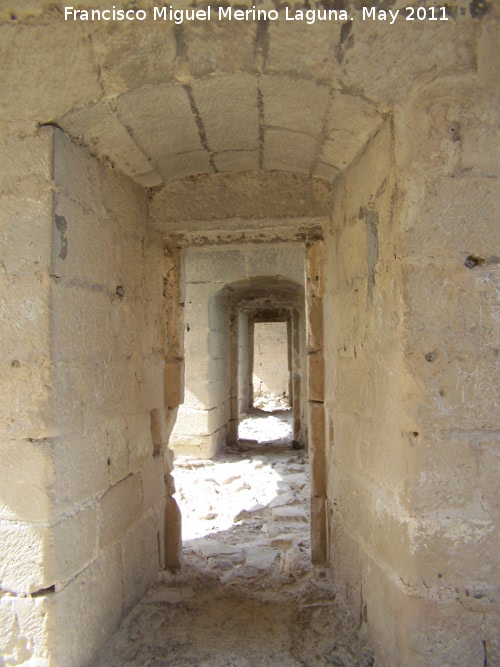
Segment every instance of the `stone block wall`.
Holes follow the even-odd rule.
[[[399,403],[401,387],[401,320],[403,308],[397,254],[397,227],[394,220],[395,181],[394,176],[391,123],[386,122],[363,154],[338,180],[335,187],[331,230],[325,237],[325,374],[326,418],[330,559],[337,580],[354,616],[379,631],[376,618],[384,598],[371,592],[371,579],[389,578],[389,588],[408,574],[407,569],[411,556],[406,532],[406,511],[399,503],[399,495],[405,479],[405,459],[409,445],[402,436]]]
[[[3,655],[23,651],[32,664],[86,665],[102,641],[116,628],[122,616],[154,581],[162,561],[163,519],[165,498],[163,444],[153,443],[151,413],[164,412],[165,305],[163,295],[163,244],[147,227],[147,202],[144,192],[126,178],[103,166],[58,130],[47,126],[30,138],[19,139],[12,147],[4,143],[21,171],[23,153],[28,150],[23,172],[4,180],[3,194],[12,202],[2,222],[2,237],[10,243],[1,259],[8,272],[2,285],[3,331],[8,347],[2,381],[3,392],[17,397],[19,408],[12,404],[2,422],[1,489],[2,502],[0,532],[5,545],[0,573]]]
[[[490,56],[492,34],[484,28],[477,45],[477,75],[430,84],[415,94],[396,118],[396,165],[406,177],[401,184],[401,250],[405,312],[403,336],[404,369],[414,382],[404,406],[407,424],[411,424],[407,477],[400,497],[412,519],[409,528],[415,575],[415,605],[411,616],[421,635],[435,639],[432,644],[408,642],[407,653],[433,665],[447,661],[459,665],[485,665],[500,663],[500,577],[497,565],[500,548],[498,493],[493,491],[500,467],[499,361],[500,249],[498,162],[495,166],[485,145],[498,146],[500,131],[490,115],[495,75]],[[407,132],[410,117],[420,139]]]
[[[43,128],[33,136],[1,138],[0,189],[0,311],[0,335],[2,354],[0,385],[2,394],[0,424],[0,540],[2,556],[0,564],[0,654],[8,658],[20,656],[26,661],[43,666],[48,663],[47,629],[48,597],[35,595],[53,584],[53,572],[48,571],[46,560],[54,562],[58,553],[55,547],[62,536],[57,526],[51,526],[52,506],[50,491],[55,479],[51,438],[54,433],[51,405],[51,312],[50,308],[53,188],[51,182],[53,129]],[[86,556],[76,548],[70,554],[66,549],[63,558],[71,562]],[[88,512],[82,521],[92,530],[93,517]]]
[[[327,298],[325,302],[326,364],[328,490],[331,566],[355,616],[369,629],[381,664],[390,665],[480,667],[499,662],[499,578],[494,566],[500,549],[496,495],[492,476],[497,475],[499,450],[498,379],[498,226],[494,221],[498,203],[497,175],[480,148],[483,134],[495,134],[488,117],[489,94],[480,79],[471,77],[437,84],[420,91],[383,126],[363,153],[335,183],[331,232],[326,237]],[[476,99],[474,114],[467,111],[465,99]]]

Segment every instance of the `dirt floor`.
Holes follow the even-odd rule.
[[[309,560],[309,485],[307,452],[291,449],[291,410],[269,411],[257,410],[241,421],[239,445],[227,449],[214,460],[198,461],[182,458],[176,460],[177,498],[183,514],[184,566],[180,573],[161,573],[159,582],[132,611],[95,663],[94,667],[323,667],[329,665],[341,667],[368,667],[373,665],[372,653],[360,638],[356,627],[336,593],[327,568],[311,566]]]

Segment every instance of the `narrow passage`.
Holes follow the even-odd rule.
[[[183,513],[184,567],[180,573],[162,572],[158,583],[131,612],[96,662],[95,667],[283,667],[368,667],[373,664],[372,653],[359,637],[356,628],[336,593],[327,568],[311,566],[309,559],[309,480],[307,451],[292,449],[292,413],[290,409],[271,412],[255,410],[240,422],[240,443],[226,449],[213,460],[176,459],[177,500]]]

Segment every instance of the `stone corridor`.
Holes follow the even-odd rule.
[[[210,461],[180,457],[175,464],[176,494],[183,517],[183,571],[163,573],[160,581],[130,613],[120,629],[97,659],[94,667],[266,667],[370,667],[373,663],[373,654],[358,635],[358,629],[338,596],[328,568],[311,566],[309,548],[309,482],[307,450],[292,451],[292,414],[286,411],[252,413],[242,418],[240,442],[224,450]]]
[[[68,20],[63,5],[45,0],[0,0],[0,667],[88,667],[93,664],[217,664],[222,642],[228,663],[281,665],[375,665],[379,667],[496,667],[500,665],[500,498],[500,223],[500,1],[446,0],[434,21],[435,1],[420,0],[410,21],[402,0],[316,0],[294,4],[294,11],[331,9],[343,18],[311,23],[287,20],[288,3],[261,1],[273,19],[184,21],[154,20],[154,0],[113,0],[144,20],[83,20],[84,0],[77,1]],[[239,416],[258,413],[265,388],[276,394],[275,407],[289,410],[289,431],[260,438]],[[401,10],[394,21],[383,20],[386,10]]]

